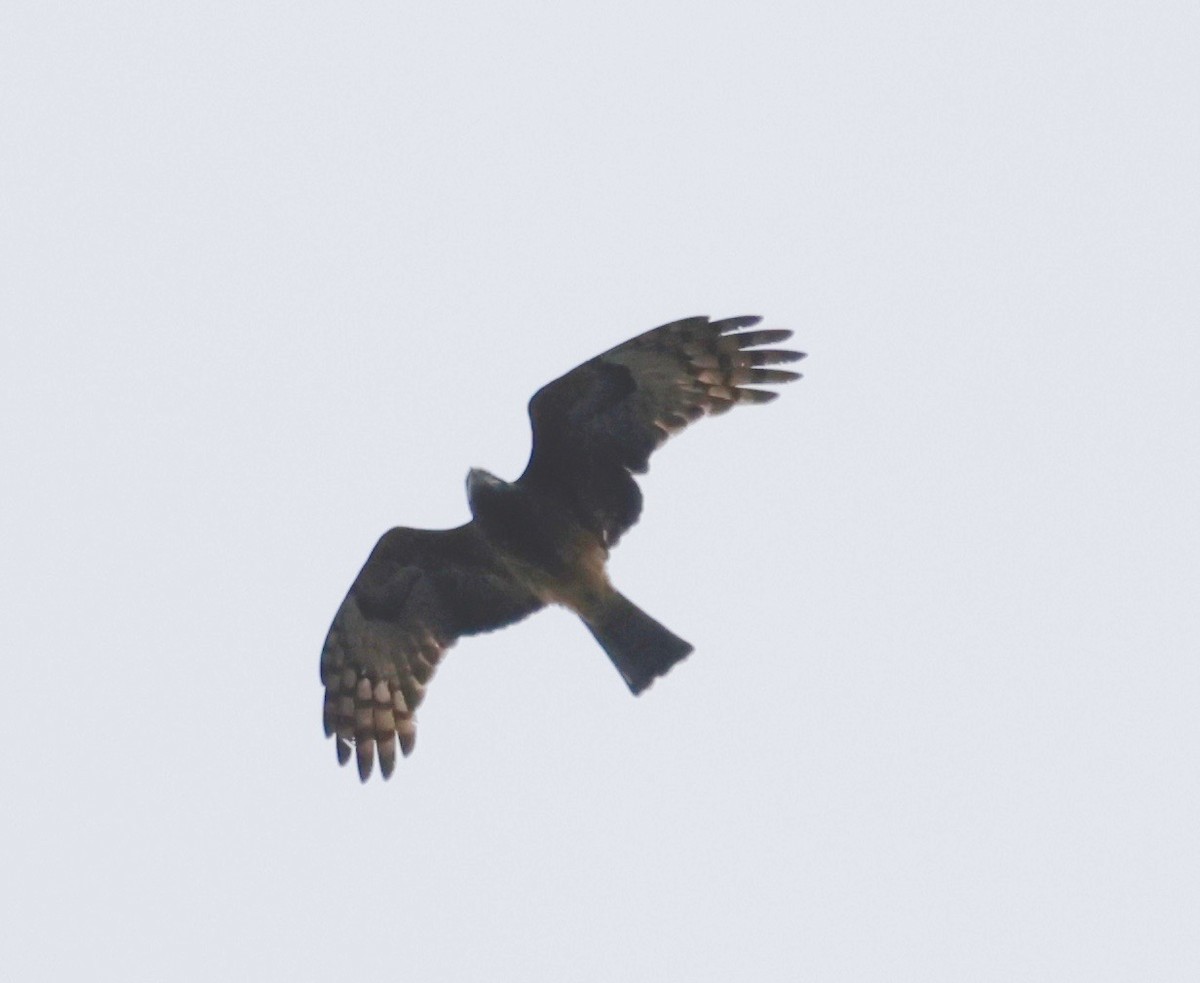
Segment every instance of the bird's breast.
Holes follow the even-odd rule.
[[[482,531],[515,577],[545,602],[561,604],[575,610],[590,609],[611,591],[605,570],[607,549],[599,538],[575,521],[566,508],[552,498],[509,484],[473,497],[471,502],[474,516]]]

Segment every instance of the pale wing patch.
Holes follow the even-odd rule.
[[[719,415],[739,403],[760,404],[776,399],[777,392],[749,387],[782,384],[801,378],[799,373],[766,367],[802,360],[804,353],[781,349],[763,349],[759,347],[786,341],[793,333],[786,329],[739,330],[760,323],[756,315],[713,321],[703,317],[687,319],[649,331],[605,353],[600,358],[627,367],[636,380],[637,391],[633,396],[656,431],[658,445],[705,414]]]
[[[415,744],[415,711],[424,697],[425,689],[448,645],[441,644],[430,631],[407,631],[388,622],[366,618],[352,595],[343,604],[328,634],[321,658],[321,675],[325,688],[323,723],[326,735],[334,737],[338,762],[346,765],[354,751],[361,780],[369,778],[376,755],[384,778],[390,776],[395,765],[397,745],[404,756],[411,754]]]

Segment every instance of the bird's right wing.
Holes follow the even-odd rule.
[[[334,737],[339,763],[347,763],[354,745],[360,777],[364,782],[370,774],[376,752],[385,779],[394,769],[397,742],[403,755],[411,753],[416,738],[413,715],[445,650],[461,635],[492,630],[514,622],[541,608],[543,603],[510,576],[473,523],[448,530],[392,529],[379,540],[341,605],[328,632],[319,664],[325,689],[324,724],[326,735]]]

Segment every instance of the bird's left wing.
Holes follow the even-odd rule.
[[[364,782],[370,774],[377,751],[383,777],[387,778],[394,768],[397,742],[404,756],[412,752],[416,736],[413,715],[445,650],[460,636],[496,629],[525,617],[542,607],[542,602],[510,576],[473,523],[448,530],[392,529],[379,540],[341,605],[328,632],[319,664],[325,689],[324,724],[326,735],[334,737],[339,763],[347,763],[354,745],[360,777]]]
[[[706,415],[722,413],[736,405],[767,403],[779,393],[757,386],[782,384],[799,378],[799,374],[774,367],[803,358],[802,352],[766,347],[787,340],[793,332],[782,329],[749,330],[762,320],[754,315],[715,320],[700,315],[667,324],[633,338],[588,361],[538,390],[528,406],[533,432],[533,451],[520,483],[551,493],[573,510],[579,520],[611,546],[637,520],[643,500],[632,475],[646,472],[650,454],[672,435]]]

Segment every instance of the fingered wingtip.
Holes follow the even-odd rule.
[[[411,755],[415,746],[415,730],[411,728],[399,730],[397,734],[403,758]]]
[[[711,324],[719,329],[722,334],[759,324],[763,319],[761,315],[743,315],[726,318],[713,320]]]
[[[375,740],[370,737],[361,737],[356,740],[356,748],[357,768],[360,780],[363,784],[370,778],[373,768],[375,753]]]

